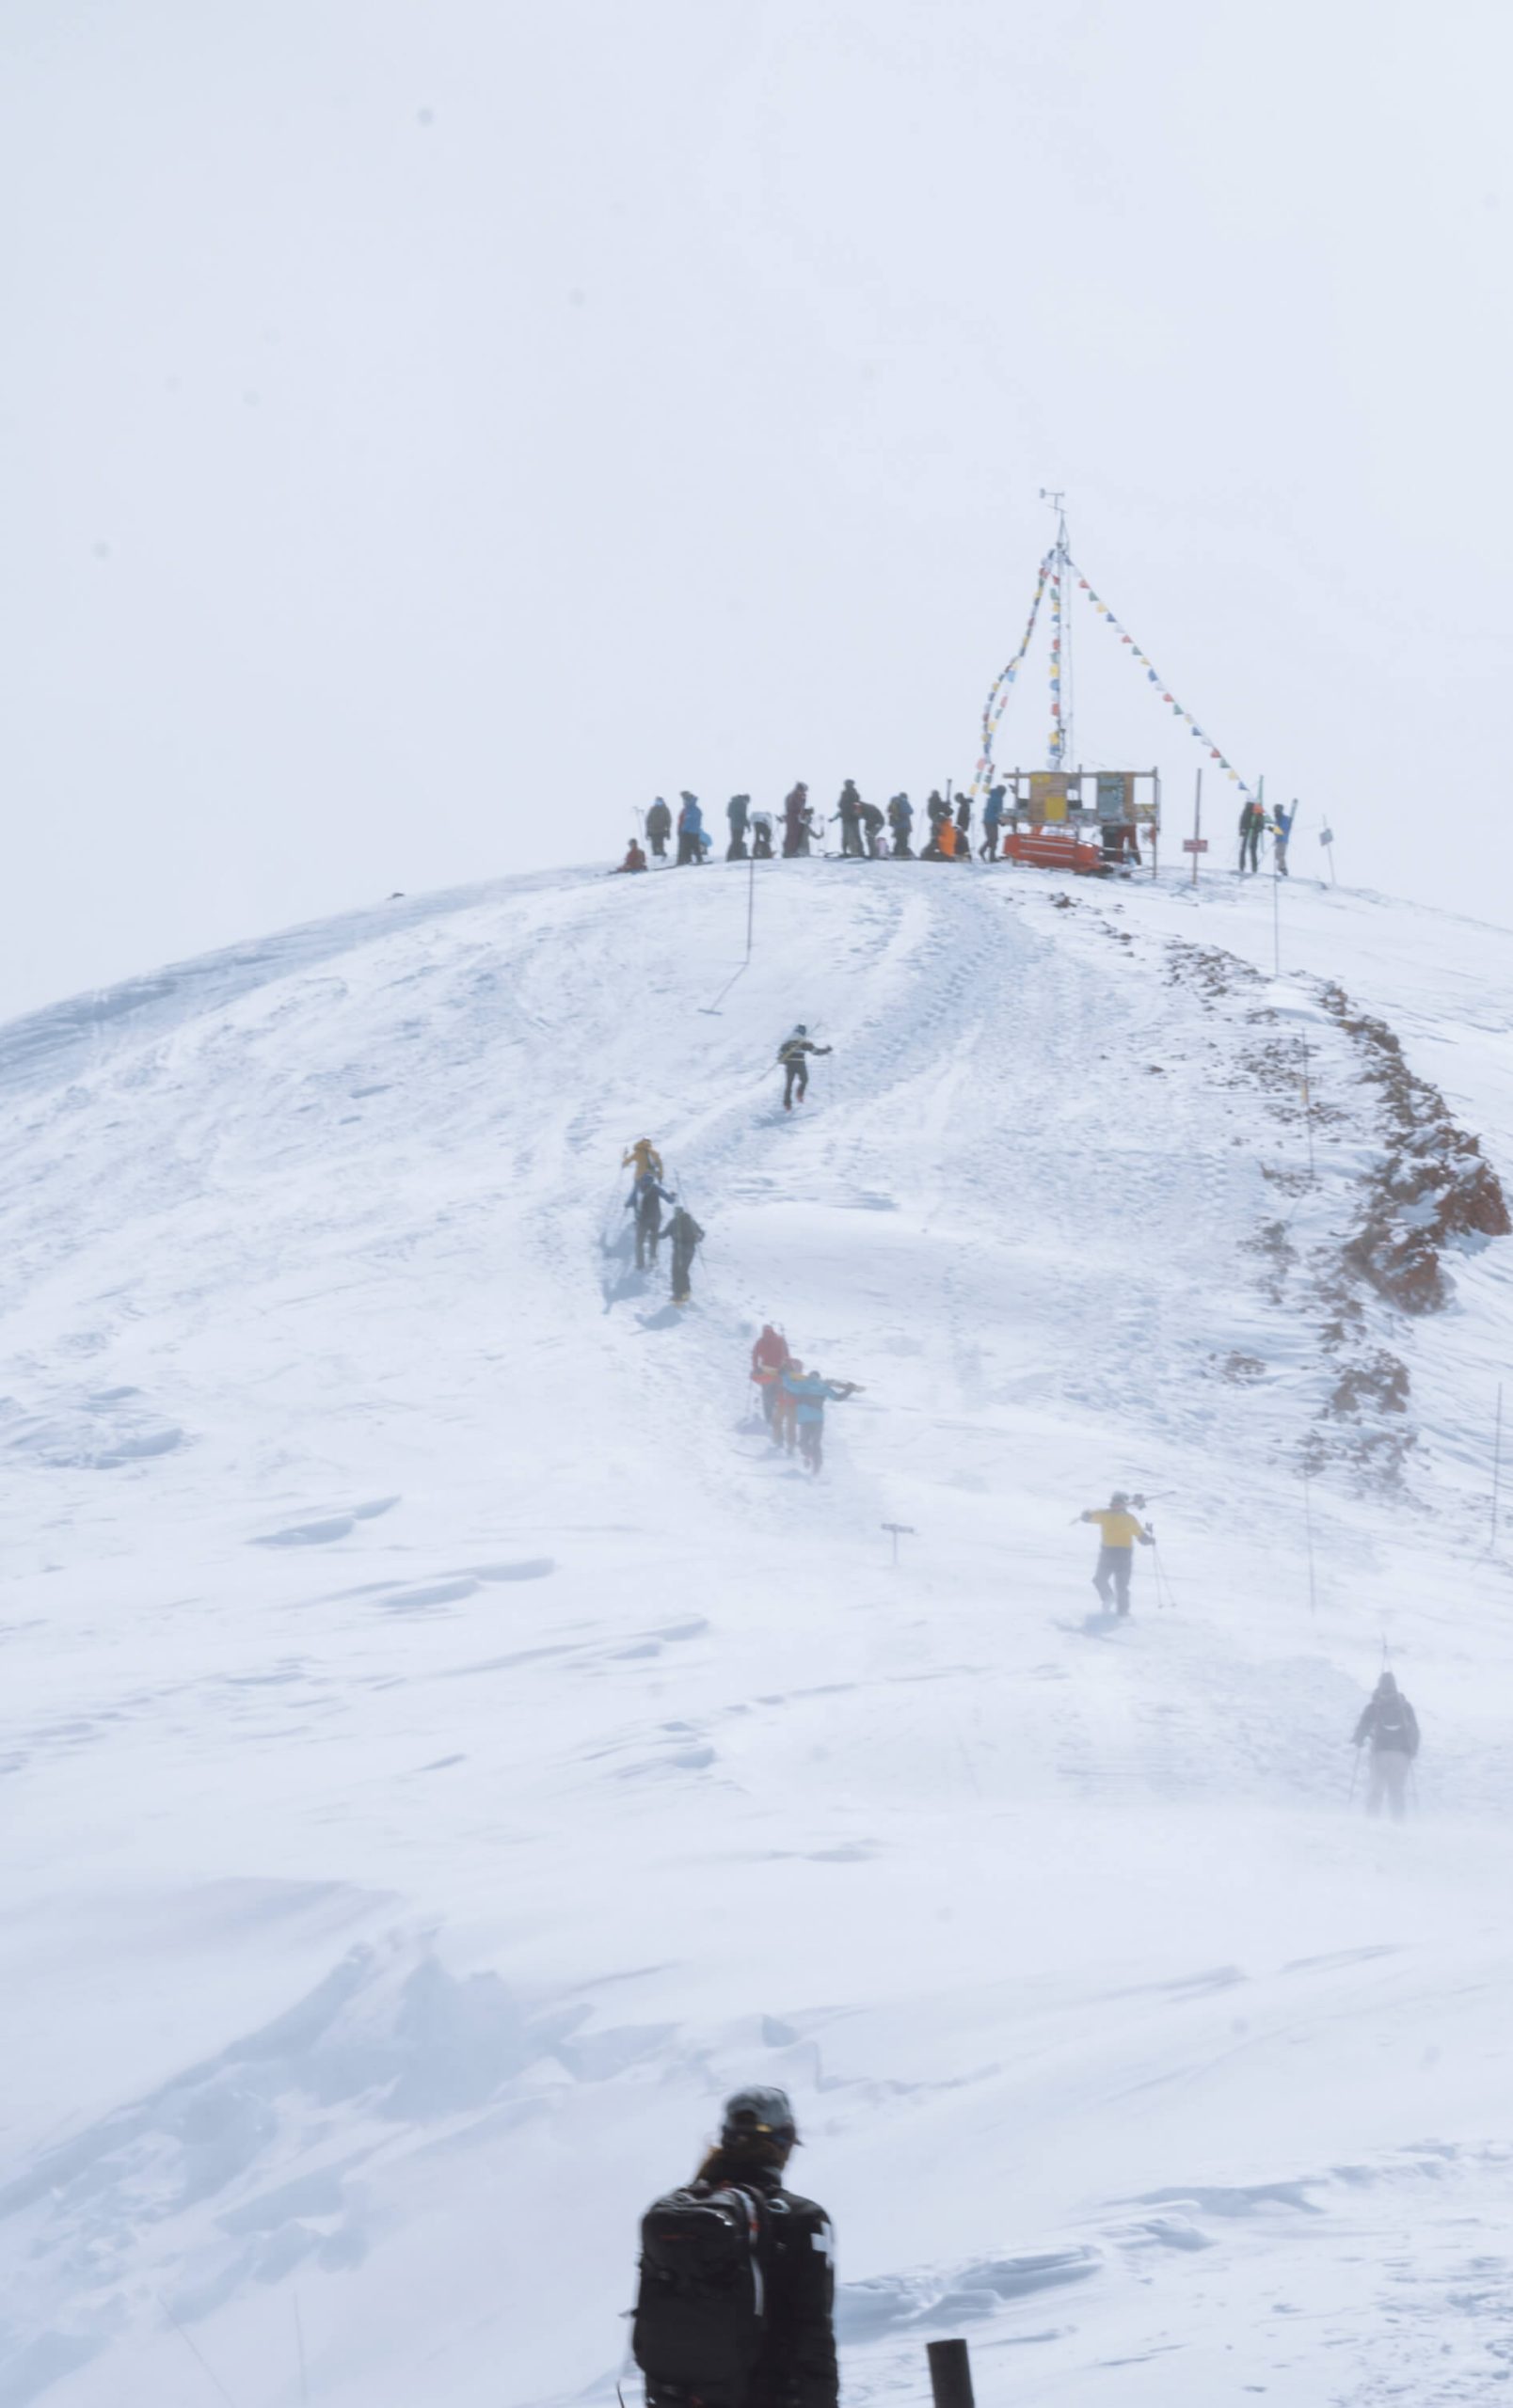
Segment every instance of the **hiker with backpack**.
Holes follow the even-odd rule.
[[[832,1049],[828,1046],[819,1046],[808,1039],[805,1024],[798,1024],[790,1037],[780,1045],[776,1059],[785,1071],[784,1109],[790,1112],[796,1100],[802,1101],[807,1087],[807,1056],[828,1054]]]
[[[781,1375],[791,1360],[786,1338],[771,1324],[764,1324],[751,1351],[751,1379],[760,1389],[764,1418],[774,1443],[779,1439],[774,1424],[774,1407],[780,1389]]]
[[[691,1302],[691,1269],[694,1252],[706,1234],[684,1205],[678,1203],[663,1233],[669,1238],[671,1252],[671,1294],[674,1305],[684,1306]]]
[[[645,2378],[645,2408],[838,2408],[838,2379],[834,2331],[834,2254],[832,2227],[822,2207],[787,2188],[782,2178],[797,2138],[791,2104],[780,2089],[752,2088],[738,2092],[725,2103],[720,2138],[690,2184],[657,2200],[642,2221],[639,2288],[632,2329],[632,2353]]]
[[[647,812],[645,819],[645,831],[654,857],[660,860],[664,859],[668,838],[672,829],[672,815],[666,802],[660,795]]]
[[[1091,1509],[1082,1513],[1079,1521],[1099,1526],[1101,1542],[1093,1580],[1105,1613],[1116,1608],[1119,1616],[1129,1615],[1134,1545],[1155,1545],[1154,1535],[1129,1508],[1130,1498],[1124,1491],[1114,1491],[1107,1509]]]
[[[1378,1814],[1385,1798],[1394,1820],[1405,1818],[1409,1777],[1420,1745],[1419,1726],[1412,1706],[1398,1688],[1392,1671],[1385,1670],[1360,1718],[1352,1740],[1357,1750],[1369,1739],[1371,1753],[1365,1811],[1369,1816]]]
[[[633,1211],[637,1270],[646,1269],[649,1260],[654,1261],[661,1232],[661,1207],[663,1203],[673,1205],[677,1200],[662,1188],[654,1173],[649,1168],[638,1174],[625,1208]]]
[[[912,859],[911,837],[914,811],[906,792],[900,792],[891,799],[887,808],[886,816],[891,833],[893,857],[897,859]]]

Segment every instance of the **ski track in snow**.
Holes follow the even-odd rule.
[[[1312,1483],[1316,1609],[1310,1609],[1298,1458],[1330,1387],[1311,1268],[1342,1241],[1379,1143],[1358,1058],[1315,1001],[1325,977],[1387,1020],[1505,1179],[1513,1175],[1513,981],[1501,931],[1302,882],[1285,896],[1286,978],[1214,994],[1172,972],[1176,943],[1271,967],[1270,886],[1179,886],[816,861],[759,879],[755,958],[740,976],[744,877],[539,878],[380,908],[170,970],[0,1030],[6,1699],[0,1727],[8,2101],[0,2180],[0,2408],[202,2400],[211,2367],[243,2408],[297,2401],[296,2301],[312,2397],[336,2408],[609,2408],[640,2208],[692,2161],[725,2087],[756,2077],[790,2086],[840,2241],[845,2400],[918,2400],[927,2334],[967,2331],[984,2402],[1218,2403],[1281,2391],[1293,2408],[1473,2401],[1508,2376],[1507,1561],[1484,1550],[1492,1399],[1513,1322],[1508,1246],[1456,1257],[1451,1309],[1412,1323],[1372,1305],[1367,1334],[1408,1366],[1415,1444],[1398,1494],[1361,1490],[1339,1462]],[[1345,1814],[1349,1732],[1386,1637],[1426,1725],[1419,1818],[1398,1831]],[[744,1372],[750,1336],[772,1316],[808,1363],[865,1384],[829,1414],[821,1481],[770,1451]],[[648,1133],[706,1232],[687,1313],[631,1266],[620,1152]],[[1071,1522],[1116,1481],[1150,1490],[1172,1608],[1142,1555],[1127,1624],[1095,1611],[1091,1532]],[[787,1117],[772,1055],[796,1017],[834,1049]],[[1311,1045],[1318,1182],[1282,1051],[1301,1026]],[[896,1570],[881,1524],[911,1526]]]

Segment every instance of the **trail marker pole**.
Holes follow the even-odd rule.
[[[926,2345],[933,2408],[975,2408],[967,2341],[955,2338],[932,2341]]]
[[[1201,766],[1196,772],[1193,832],[1190,848],[1192,856],[1191,884],[1196,890],[1199,880],[1199,863],[1202,847],[1201,823],[1201,810],[1202,773]]]
[[[892,1542],[892,1563],[894,1567],[898,1566],[900,1560],[899,1540],[900,1536],[916,1534],[912,1527],[885,1521],[881,1527],[890,1534]]]
[[[697,1007],[703,1016],[721,1016],[720,1006],[735,983],[749,966],[753,952],[754,943],[755,877],[756,856],[754,851],[748,858],[748,885],[745,950],[742,960],[725,987],[720,991],[713,1006]]]
[[[1321,846],[1326,849],[1330,868],[1331,884],[1337,884],[1337,877],[1332,848],[1334,840],[1332,831],[1327,827],[1320,832],[1318,840]]]

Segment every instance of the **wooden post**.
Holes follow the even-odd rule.
[[[943,2339],[927,2343],[927,2352],[933,2408],[975,2408],[967,2342],[964,2339]]]

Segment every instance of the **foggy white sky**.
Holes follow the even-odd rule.
[[[773,801],[799,774],[828,802],[847,773],[878,798],[971,772],[984,689],[1018,639],[1048,522],[1037,487],[1066,485],[1084,565],[1236,766],[1304,802],[1303,866],[1327,810],[1345,877],[1513,921],[1504,701],[1513,643],[1506,135],[1510,13],[1503,2],[1071,0],[8,0],[0,26],[4,372],[0,387],[0,760],[6,831],[0,1010],[11,1011],[248,933],[387,894],[620,850],[633,807],[689,784],[718,812],[733,788]],[[1163,762],[1185,816],[1197,752],[1123,661],[1098,676],[1083,633],[1079,748],[1090,761]],[[1036,677],[1006,720],[999,756],[1040,761],[1047,714]]]

